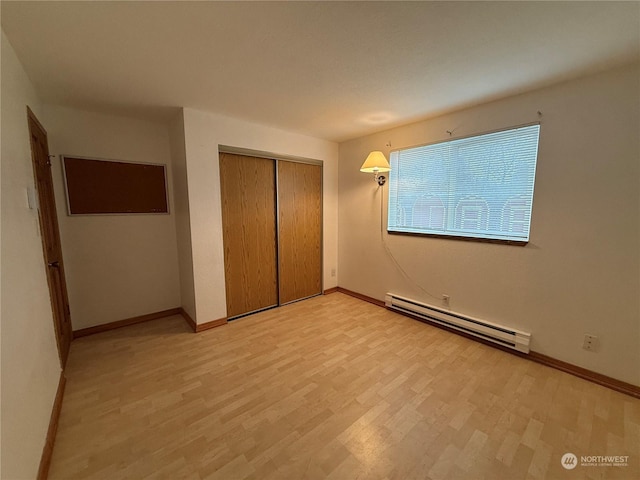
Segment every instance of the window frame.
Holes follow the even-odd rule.
[[[454,138],[450,138],[422,144],[418,144],[394,149],[389,151],[389,158],[391,163],[391,158],[394,153],[403,151],[444,144],[456,141],[464,140],[470,138],[477,137],[535,126],[539,126],[536,149],[535,160],[533,167],[533,178],[531,196],[531,204],[529,216],[529,231],[527,240],[514,239],[492,238],[477,236],[472,236],[472,234],[448,234],[446,230],[441,233],[431,232],[415,232],[391,230],[389,224],[391,205],[391,196],[389,191],[387,202],[387,213],[386,230],[389,235],[401,235],[442,239],[448,239],[475,242],[525,246],[531,241],[531,228],[533,216],[533,209],[537,169],[540,150],[540,134],[542,129],[542,125],[540,121],[533,122],[480,132]],[[388,185],[391,186],[391,180]]]

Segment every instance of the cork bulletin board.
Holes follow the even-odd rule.
[[[62,160],[68,210],[68,215],[151,214],[168,214],[166,170],[166,165],[89,158],[74,156],[63,156]]]

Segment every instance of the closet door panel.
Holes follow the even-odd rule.
[[[278,161],[279,252],[279,303],[283,304],[322,293],[321,269],[322,253],[322,167],[315,165],[283,161]]]
[[[227,317],[232,317],[278,305],[276,222],[275,162],[270,159],[220,153],[220,174],[222,209]]]

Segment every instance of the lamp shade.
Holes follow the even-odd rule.
[[[383,153],[380,151],[372,151],[368,156],[363,164],[360,169],[361,172],[369,173],[386,172],[391,171],[390,165]]]

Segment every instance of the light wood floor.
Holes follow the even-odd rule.
[[[93,478],[240,479],[515,479],[640,478],[640,401],[572,376],[435,328],[339,293],[335,293],[260,313],[199,334],[192,334],[181,317],[171,317],[74,340],[67,368],[67,384],[49,479]],[[578,467],[568,472],[561,466],[560,457],[568,452],[580,455],[630,455],[628,467]]]

